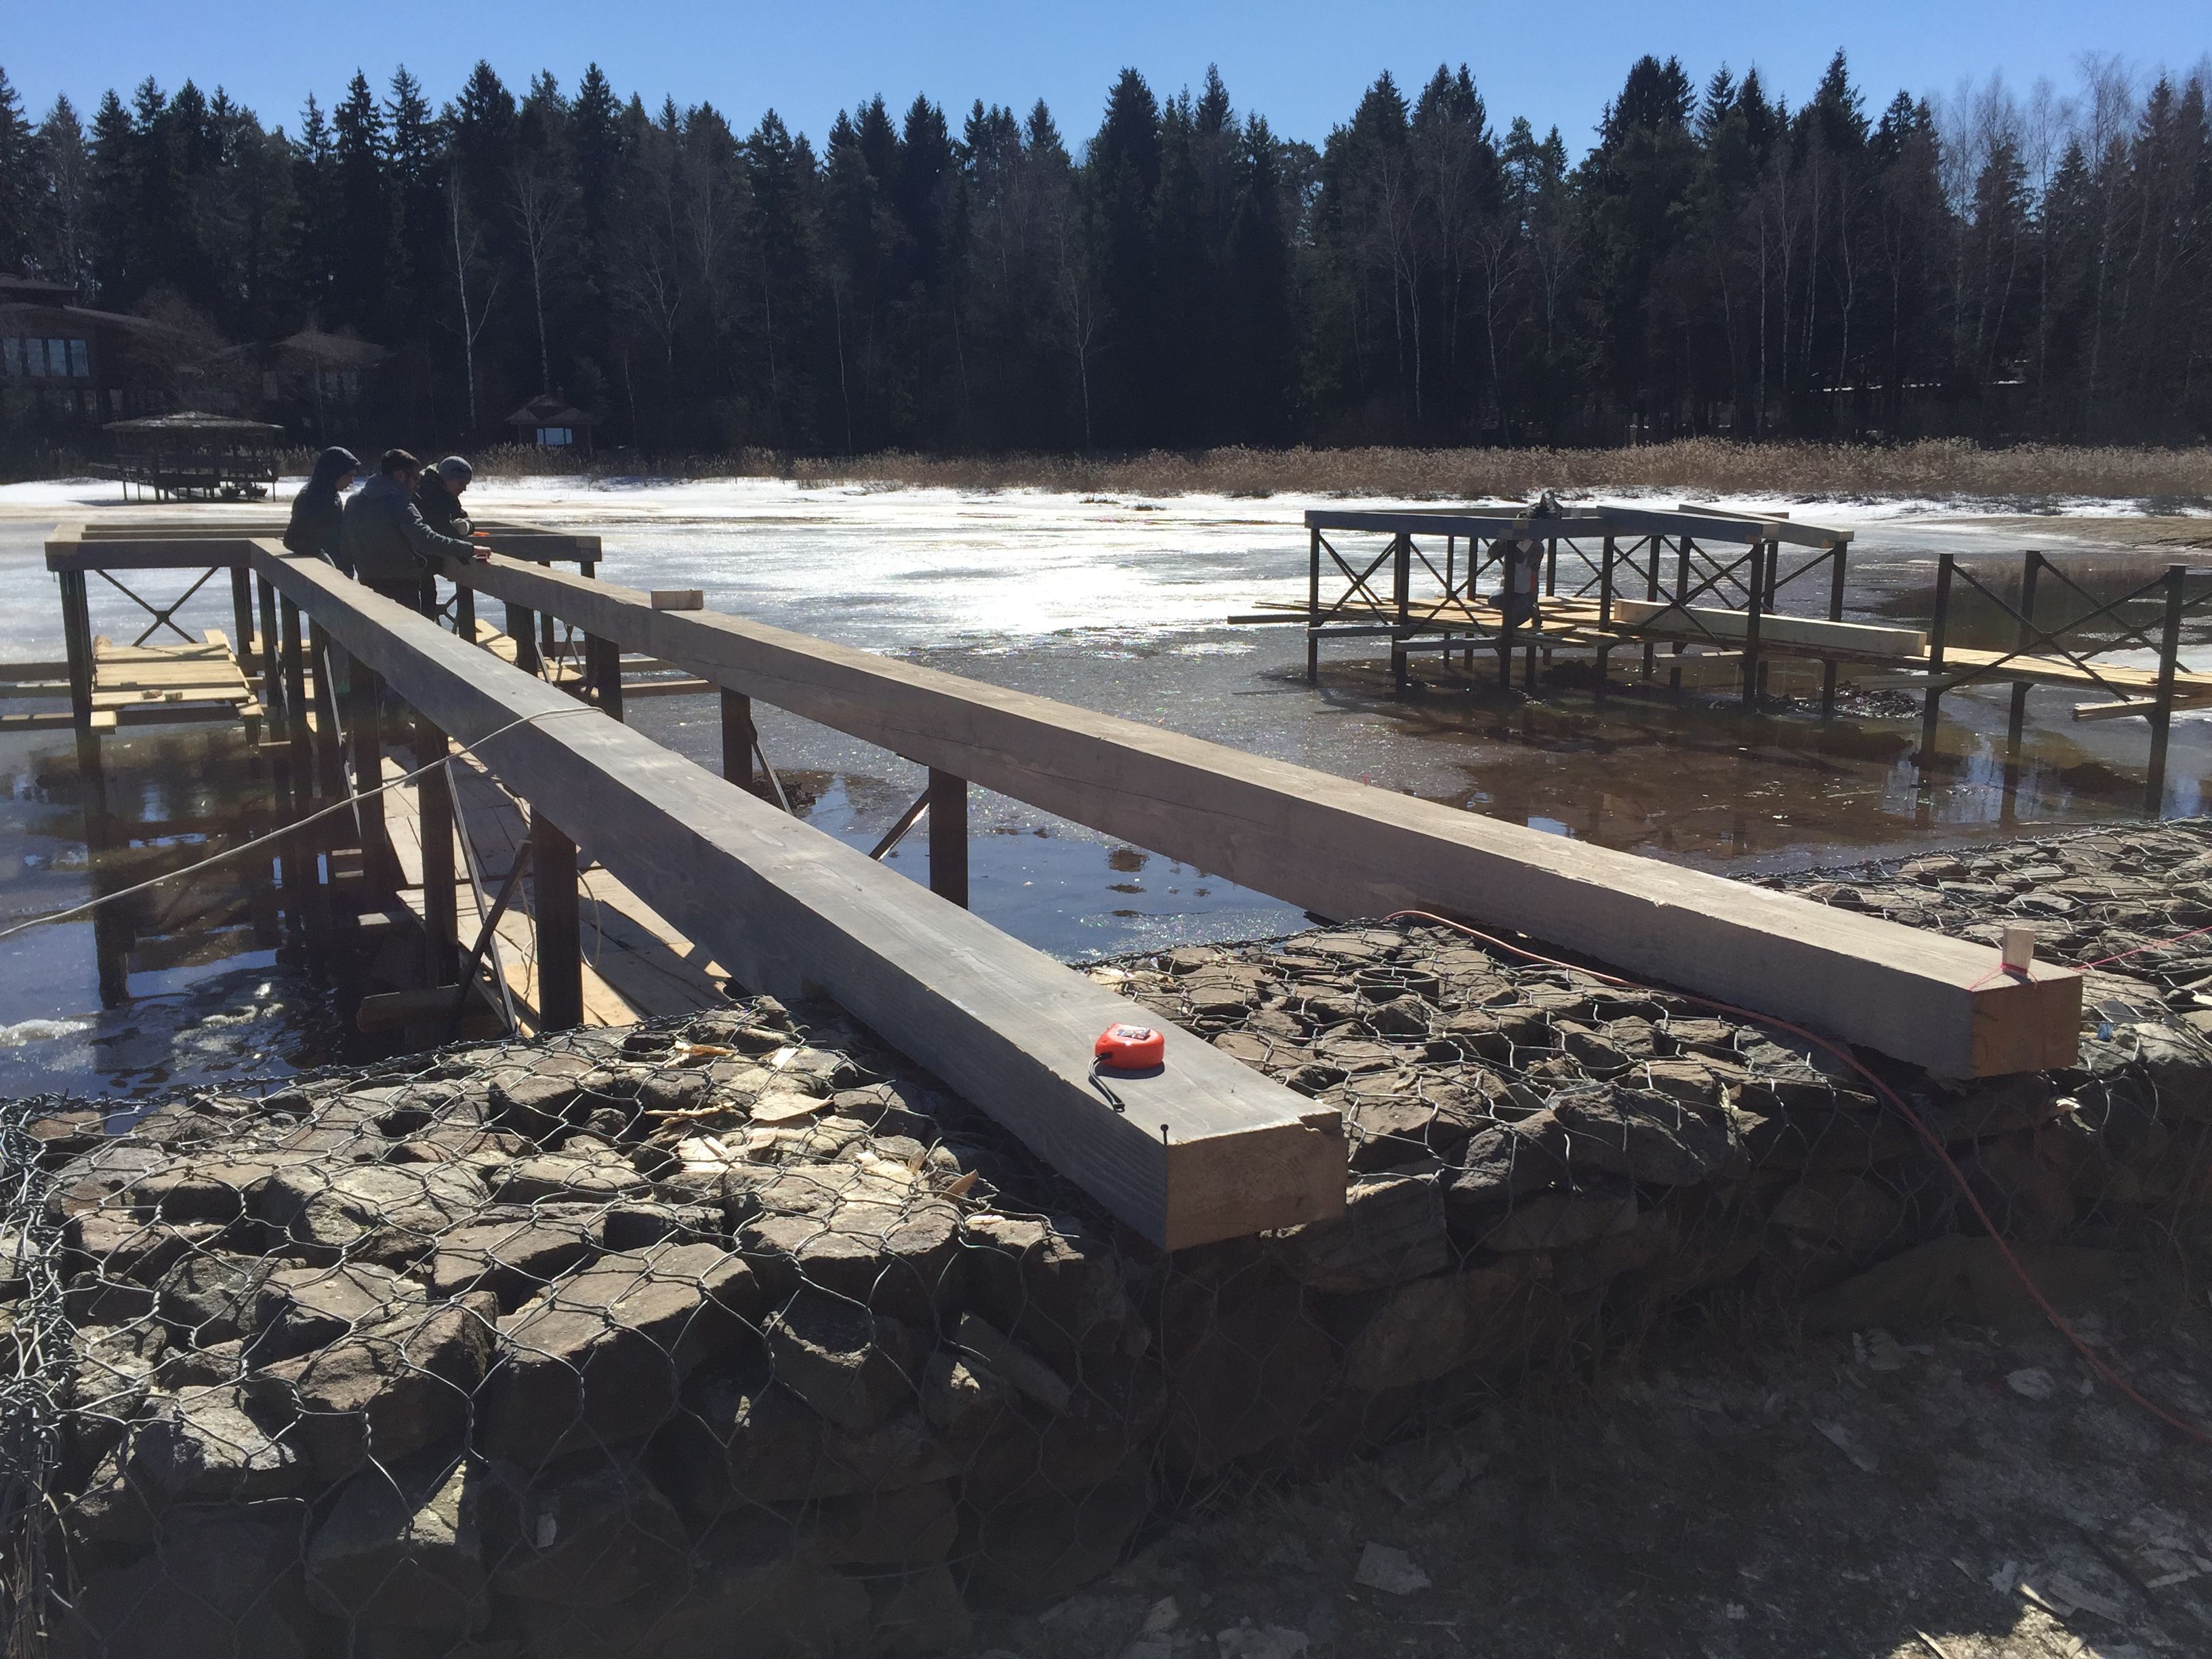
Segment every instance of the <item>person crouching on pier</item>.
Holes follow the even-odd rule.
[[[416,502],[430,527],[450,536],[467,537],[473,529],[460,498],[472,479],[472,465],[459,455],[450,455],[423,470],[416,493]]]
[[[350,576],[351,567],[341,562],[342,495],[354,483],[359,465],[356,458],[343,447],[331,447],[321,452],[306,483],[294,499],[283,544],[293,554],[328,560]]]
[[[426,520],[413,495],[422,465],[405,450],[391,449],[380,458],[379,471],[344,505],[338,562],[349,566],[356,578],[381,594],[429,615],[435,615],[434,574],[438,561],[444,558],[486,560],[489,551],[484,545],[434,529]]]

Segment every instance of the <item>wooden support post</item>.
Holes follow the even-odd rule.
[[[1317,632],[1321,620],[1319,598],[1322,538],[1320,530],[1310,529],[1310,568],[1307,653],[1307,677],[1310,686],[1317,686],[1320,640]]]
[[[296,605],[289,599],[281,599],[279,604],[283,676],[286,704],[289,714],[286,735],[291,749],[291,775],[295,799],[301,806],[313,795],[313,738],[309,726],[306,679],[305,652],[301,635],[301,617]]]
[[[1677,537],[1678,557],[1676,584],[1673,598],[1674,605],[1687,609],[1692,555],[1691,538],[1686,534]],[[1670,694],[1679,700],[1682,687],[1681,669],[1678,663],[1670,670],[1669,684]],[[1684,642],[1677,641],[1671,653],[1678,659],[1684,653]],[[1654,565],[1656,568],[1658,550],[1655,548]]]
[[[1408,688],[1407,659],[1403,646],[1408,631],[1410,611],[1410,572],[1412,542],[1410,532],[1400,532],[1393,538],[1393,588],[1394,624],[1390,656],[1394,691],[1402,695]]]
[[[346,671],[344,654],[319,624],[310,622],[310,639],[313,665],[314,756],[313,772],[317,793],[327,802],[340,799],[346,794],[337,719],[337,681]],[[328,845],[328,834],[322,839]]]
[[[1948,611],[1954,565],[1954,556],[1947,552],[1940,557],[1935,606],[1929,630],[1928,671],[1932,682],[1925,693],[1919,763],[1924,775],[1936,758]]]
[[[1846,578],[1846,543],[1832,544],[1828,555],[1832,563],[1827,620],[1832,622],[1841,622],[1844,601]],[[1832,719],[1837,695],[1839,664],[1832,657],[1823,663],[1820,714],[1823,720]]]
[[[1759,652],[1760,625],[1766,599],[1766,543],[1753,543],[1747,556],[1751,577],[1747,585],[1746,626],[1742,646],[1741,702],[1746,710],[1756,709],[1761,669]]]
[[[251,682],[260,672],[259,661],[254,650],[255,636],[254,612],[251,572],[242,562],[229,568],[234,612],[234,626],[238,632],[233,646],[240,673]]]
[[[1661,590],[1658,572],[1661,546],[1659,538],[1655,536],[1641,539],[1648,559],[1646,571],[1647,602],[1657,603]],[[1656,663],[1656,646],[1647,639],[1642,649],[1642,678],[1647,684],[1654,677]]]
[[[1547,537],[1544,596],[1547,599],[1556,595],[1558,538]],[[1533,643],[1526,659],[1528,684],[1532,691],[1537,687],[1539,653]],[[1553,653],[1547,644],[1540,653],[1543,674],[1549,676]],[[1537,641],[1544,638],[1540,626],[1532,637]]]
[[[577,890],[578,861],[575,844],[533,802],[529,829],[537,944],[538,1006],[541,1031],[574,1029],[583,1022],[580,907]]]
[[[417,803],[425,920],[425,983],[432,988],[452,983],[459,932],[453,800],[450,775],[445,766],[434,766],[417,780]],[[445,732],[418,717],[415,748],[425,763],[448,748]]]
[[[969,903],[968,787],[964,779],[932,768],[927,775],[927,826],[930,889],[934,894],[965,908]]]
[[[2145,816],[2155,820],[2162,816],[2168,743],[2185,604],[2184,587],[2188,567],[2170,564],[2164,580],[2166,606],[2153,710],[2148,716],[2151,731],[2149,761],[2146,786]]]
[[[1617,550],[1615,538],[1609,534],[1603,538],[1601,568],[1600,626],[1601,630],[1609,629],[1612,620],[1614,572]],[[1596,679],[1595,701],[1604,702],[1608,688],[1610,646],[1600,645],[1595,653]]]
[[[1501,575],[1499,599],[1501,621],[1498,647],[1500,690],[1510,691],[1512,659],[1517,630],[1516,602],[1521,554],[1519,539],[1508,536],[1497,543]]]
[[[100,741],[91,725],[94,664],[87,580],[82,570],[64,570],[58,574],[64,616],[65,647],[79,760],[82,766],[97,766],[100,755]]]
[[[455,596],[455,632],[465,642],[474,644],[476,641],[476,592],[473,586],[465,580],[457,584]]]
[[[291,711],[288,735],[290,751],[289,775],[294,817],[305,817],[315,798],[316,735],[310,728],[301,612],[290,599],[280,600],[281,662],[287,707]],[[299,917],[311,949],[320,951],[330,935],[327,896],[319,869],[318,848],[327,843],[330,829],[325,825],[295,830],[286,841],[283,867],[288,904]]]
[[[757,741],[750,696],[725,689],[720,694],[722,764],[720,772],[726,780],[754,793],[759,793],[753,755]]]
[[[270,738],[278,742],[287,742],[295,717],[294,706],[288,702],[281,665],[281,647],[276,592],[264,579],[258,582],[258,618],[260,644],[261,700],[270,718]]]
[[[1762,616],[1771,613],[1774,607],[1778,572],[1778,543],[1771,541],[1765,544],[1758,562],[1761,568],[1760,580],[1763,591]],[[1759,664],[1757,678],[1757,694],[1762,698],[1767,693],[1771,664],[1763,658]]]
[[[2035,632],[2033,622],[2039,574],[2043,557],[2039,551],[2029,550],[2023,554],[2019,622],[2015,633],[2015,649],[2024,653],[2033,651]],[[2021,753],[2031,682],[2021,678],[2012,686],[2008,724],[2006,755],[2008,762],[2016,763]]]
[[[353,767],[357,813],[361,827],[362,864],[371,910],[386,908],[397,893],[398,872],[386,831],[384,799],[377,790],[382,781],[381,707],[384,686],[380,677],[364,663],[354,661],[348,669],[347,736]]]
[[[585,662],[587,691],[602,712],[620,721],[623,717],[623,690],[620,662],[621,647],[614,641],[587,634],[585,637]]]
[[[529,608],[510,603],[506,607],[506,631],[515,647],[515,665],[524,672],[535,675],[541,672],[542,661],[536,634],[536,617]]]

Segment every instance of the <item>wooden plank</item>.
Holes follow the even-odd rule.
[[[2079,975],[2043,965],[2025,982],[1992,976],[1989,948],[1489,818],[1175,733],[714,612],[655,613],[638,591],[492,560],[467,574],[483,589],[664,658],[726,687],[1160,854],[1334,918],[1376,917],[1409,907],[1444,910],[1587,955],[1637,975],[1825,1030],[1954,1078],[2069,1066],[2075,1054]]]
[[[32,732],[69,730],[75,725],[75,716],[70,711],[39,711],[40,712],[0,714],[0,732]],[[117,714],[110,710],[96,710],[91,716],[90,729],[95,732],[110,732],[116,728]]]
[[[1173,1037],[1161,1073],[1115,1080],[1127,1111],[1115,1112],[1091,1085],[1092,1044],[1100,1031],[1130,1017],[1132,1005],[901,876],[613,720],[580,711],[560,692],[495,662],[419,616],[322,566],[258,549],[255,567],[426,717],[468,745],[525,799],[557,803],[562,829],[686,934],[712,948],[744,984],[787,996],[827,994],[986,1112],[1140,1234],[1168,1249],[1340,1214],[1346,1182],[1340,1118],[1335,1109],[1299,1097],[1193,1036]]]
[[[186,568],[244,565],[257,540],[280,538],[285,526],[281,520],[168,521],[135,520],[94,526],[58,526],[45,544],[46,568],[50,570]],[[494,550],[526,559],[592,563],[601,558],[601,538],[593,535],[493,521],[477,525]]]
[[[1759,618],[1760,647],[1794,643],[1820,645],[1905,659],[1924,656],[1929,647],[1926,631],[1764,612]],[[1709,606],[1678,607],[1663,603],[1617,597],[1613,603],[1615,625],[1643,634],[1700,638],[1709,636],[1734,642],[1746,638],[1748,617],[1746,612]]]
[[[1770,540],[1820,549],[1850,543],[1853,532],[1790,523],[1785,519],[1643,508],[1612,504],[1575,505],[1543,517],[1528,516],[1530,509],[1510,504],[1485,504],[1443,512],[1314,509],[1304,514],[1308,529],[1462,536],[1486,539],[1509,536],[1583,540],[1616,536],[1688,536],[1692,541],[1745,544]]]

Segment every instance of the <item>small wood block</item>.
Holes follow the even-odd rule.
[[[650,607],[656,611],[698,611],[703,609],[703,589],[660,589],[650,590]]]

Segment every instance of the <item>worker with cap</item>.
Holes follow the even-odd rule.
[[[459,455],[450,455],[422,471],[416,489],[416,503],[425,520],[433,529],[450,536],[466,537],[472,528],[459,498],[472,479],[472,465]]]
[[[483,544],[433,528],[417,506],[417,476],[422,465],[409,452],[393,448],[381,456],[378,471],[346,502],[341,520],[339,564],[380,593],[428,613],[434,610],[432,577],[441,559],[483,560],[489,555]]]

